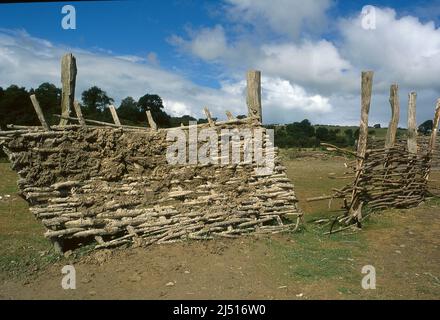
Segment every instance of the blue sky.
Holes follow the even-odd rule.
[[[154,91],[162,96],[169,111],[176,114],[189,113],[200,115],[204,104],[212,104],[215,111],[222,111],[222,102],[236,112],[245,113],[243,73],[250,68],[260,69],[267,78],[263,80],[263,101],[266,105],[266,122],[298,121],[305,116],[315,122],[355,124],[358,117],[358,78],[360,71],[368,68],[376,70],[375,96],[373,100],[379,106],[372,114],[372,120],[384,124],[388,121],[387,88],[393,82],[401,83],[401,99],[404,106],[408,90],[417,90],[423,107],[420,113],[423,118],[430,117],[432,104],[440,93],[438,84],[430,84],[430,79],[438,69],[431,67],[440,55],[440,0],[367,1],[323,0],[306,1],[292,0],[255,1],[252,5],[246,0],[198,1],[194,0],[148,1],[122,1],[0,4],[0,70],[3,75],[0,86],[16,83],[25,86],[35,86],[44,81],[57,82],[56,74],[62,52],[71,51],[78,56],[79,78],[79,90],[93,84],[102,87],[118,101],[127,95],[139,96],[146,91]],[[364,5],[374,5],[378,11],[378,24],[386,29],[368,33],[359,29],[360,14]],[[61,25],[61,9],[67,3],[76,7],[77,30],[62,30]],[[402,43],[419,47],[402,52]],[[30,58],[35,62],[33,68],[27,68]],[[365,37],[368,41],[357,42],[357,36]],[[116,78],[113,83],[107,78],[112,75]],[[389,39],[396,39],[396,43],[389,43]]]

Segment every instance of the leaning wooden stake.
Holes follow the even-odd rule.
[[[204,109],[204,112],[206,116],[210,126],[213,127],[215,127],[215,124],[213,120],[210,112],[208,108],[206,106]]]
[[[61,62],[61,78],[62,86],[61,109],[61,114],[63,117],[60,121],[60,125],[66,125],[68,122],[67,116],[68,118],[70,116],[70,112],[73,106],[74,101],[75,89],[75,85],[77,72],[76,61],[75,57],[71,53],[67,53],[69,54],[64,55]]]
[[[46,121],[43,113],[40,106],[38,101],[35,95],[34,94],[30,96],[30,98],[31,100],[36,113],[40,122],[45,130],[49,131],[50,129],[50,128]]]
[[[252,70],[247,72],[247,99],[248,113],[249,117],[257,117],[261,123],[262,121],[262,116],[261,93],[261,72],[259,71]]]
[[[390,96],[389,101],[390,103],[392,116],[387,130],[387,134],[386,139],[385,148],[390,148],[395,144],[398,125],[399,121],[400,113],[400,104],[398,92],[398,84],[393,84],[390,88]]]
[[[118,126],[121,126],[121,123],[117,114],[116,107],[115,109],[114,105],[109,105],[109,108],[113,119],[115,124]]]
[[[82,127],[86,127],[86,123],[83,116],[82,112],[81,107],[78,101],[74,101],[74,106],[75,112],[77,116],[79,123]]]
[[[432,132],[430,138],[428,149],[428,156],[429,168],[426,173],[425,180],[428,181],[429,179],[431,169],[432,157],[435,148],[438,131],[439,127],[440,117],[440,99],[437,100],[437,101],[434,119],[433,122],[433,127]]]
[[[228,120],[232,120],[236,119],[230,111],[226,110],[225,112],[228,119]]]
[[[408,146],[408,151],[412,154],[417,154],[417,133],[416,110],[416,99],[417,95],[415,92],[411,92],[409,95],[408,112],[408,138],[407,142]]]
[[[157,131],[157,125],[154,120],[153,118],[150,110],[147,110],[146,112],[147,118],[147,122],[148,120],[149,125],[153,131]]]

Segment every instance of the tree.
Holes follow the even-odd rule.
[[[101,118],[105,110],[107,105],[113,103],[113,99],[107,96],[107,93],[98,87],[94,86],[86,90],[82,94],[82,102],[84,109],[84,114],[89,116]]]
[[[120,106],[118,109],[118,114],[122,121],[123,120],[127,120],[135,123],[139,121],[141,111],[139,109],[137,103],[131,96],[124,98],[121,102]]]
[[[418,130],[420,133],[425,135],[430,133],[431,131],[432,133],[433,125],[433,120],[428,120],[424,122],[418,127]]]
[[[2,130],[6,129],[6,124],[31,125],[39,125],[39,122],[32,105],[31,101],[29,97],[29,92],[23,87],[19,87],[16,85],[10,85],[6,90],[2,90],[0,102],[0,126]]]
[[[60,114],[61,98],[61,89],[56,87],[54,84],[48,83],[47,82],[41,84],[38,88],[34,90],[34,92],[45,115],[47,121],[51,124],[57,124],[60,120],[54,117],[53,118],[53,114]]]
[[[147,110],[151,110],[150,111],[154,120],[159,126],[164,127],[170,127],[170,116],[163,110],[164,108],[162,99],[156,94],[146,94],[140,98],[137,103],[138,107],[141,112],[143,119]]]
[[[329,130],[325,127],[318,127],[316,130],[316,137],[321,141],[328,141],[329,137]]]
[[[170,122],[172,127],[177,127],[181,125],[182,124],[188,126],[190,121],[198,122],[197,121],[197,119],[191,116],[187,115],[184,115],[180,117],[171,117],[171,118]]]

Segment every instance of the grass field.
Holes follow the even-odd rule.
[[[350,126],[328,125],[314,125],[315,129],[316,129],[320,127],[324,127],[330,130],[340,129],[339,135],[341,136],[345,136],[344,135],[345,130],[351,129],[354,133],[360,127],[356,126]],[[386,138],[387,128],[375,128],[371,127],[370,126],[369,131],[374,131],[374,134],[370,134],[370,138],[382,140]],[[405,136],[407,131],[406,129],[399,128],[397,131],[397,136]]]
[[[438,236],[440,229],[440,202],[438,198],[431,199],[420,207],[409,210],[391,210],[372,216],[361,231],[336,234],[329,236],[323,235],[327,228],[309,222],[318,217],[327,217],[333,214],[328,208],[328,201],[307,203],[304,198],[328,194],[331,188],[343,185],[346,181],[328,179],[328,173],[340,173],[344,171],[344,158],[319,154],[315,156],[297,157],[287,152],[282,154],[289,176],[293,180],[306,223],[299,232],[293,234],[257,237],[246,237],[236,240],[222,240],[151,246],[147,248],[132,248],[89,252],[89,248],[83,248],[66,257],[59,257],[51,250],[51,245],[43,236],[44,229],[32,216],[25,201],[16,194],[16,175],[9,168],[8,163],[0,163],[0,197],[0,299],[16,298],[111,299],[117,298],[182,299],[204,298],[209,299],[357,299],[440,298],[440,240]],[[62,278],[61,267],[70,263],[76,267],[78,283],[76,290],[62,290],[60,284]],[[361,288],[362,270],[363,265],[374,265],[377,275],[377,290],[365,290]],[[333,208],[339,207],[335,201]]]

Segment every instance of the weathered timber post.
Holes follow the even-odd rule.
[[[408,137],[407,141],[408,149],[409,153],[413,154],[417,154],[417,133],[416,110],[416,99],[417,95],[415,92],[411,92],[410,94],[409,92],[408,113]]]
[[[82,112],[81,107],[78,101],[74,101],[74,106],[75,112],[77,116],[79,123],[82,127],[86,127],[86,123],[82,114]]]
[[[212,116],[208,108],[206,106],[204,109],[204,112],[207,118],[208,122],[210,126],[211,127],[215,127],[215,124],[212,118]]]
[[[114,122],[117,126],[121,127],[121,123],[117,114],[116,107],[115,109],[114,105],[109,105],[109,108]]]
[[[398,92],[398,84],[393,84],[390,88],[390,96],[389,100],[391,108],[391,113],[392,113],[388,128],[386,137],[385,148],[390,148],[395,144],[398,125],[399,121],[400,113],[400,102]]]
[[[147,110],[146,113],[147,117],[147,121],[148,121],[150,127],[153,131],[157,131],[157,125],[154,120],[153,118],[150,110]]]
[[[228,119],[229,120],[234,120],[235,118],[231,112],[227,110],[225,112]]]
[[[33,93],[30,97],[31,100],[36,113],[41,124],[46,131],[49,131],[50,129],[50,128],[45,119],[44,115],[37,99],[35,95]]]
[[[248,117],[258,117],[259,121],[262,122],[262,116],[261,93],[261,72],[259,71],[252,70],[247,72],[247,95]]]
[[[440,99],[437,100],[437,101],[434,119],[433,122],[433,127],[430,139],[429,148],[430,153],[432,153],[435,147],[438,131],[439,127],[440,117]]]
[[[349,216],[347,220],[348,224],[354,221],[359,225],[362,218],[362,209],[363,203],[360,198],[359,190],[357,188],[360,179],[362,175],[362,168],[366,154],[368,138],[368,120],[371,102],[372,86],[374,71],[362,71],[361,86],[361,115],[359,136],[357,149],[356,174],[354,183],[349,211]]]
[[[76,60],[72,53],[69,53],[62,56],[61,67],[62,97],[61,98],[61,115],[65,118],[61,118],[59,125],[63,126],[68,123],[68,119],[66,117],[70,117],[70,112],[72,108],[74,103],[75,87],[76,77],[77,73]]]
[[[361,92],[361,115],[357,153],[358,158],[357,161],[357,170],[361,167],[366,153],[368,136],[368,120],[371,102],[372,86],[374,71],[362,71]]]
[[[438,131],[439,127],[440,117],[440,99],[438,99],[436,105],[435,115],[433,121],[433,127],[428,147],[428,151],[427,155],[428,159],[428,168],[424,177],[427,182],[429,179],[430,174],[431,170],[432,156],[435,148]]]

